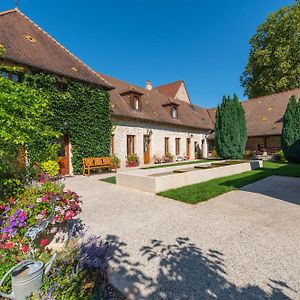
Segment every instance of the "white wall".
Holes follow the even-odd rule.
[[[127,135],[135,135],[135,153],[139,156],[140,164],[143,164],[143,136],[147,134],[147,130],[152,130],[151,141],[150,156],[152,162],[153,155],[156,155],[160,157],[164,155],[164,149],[165,145],[164,138],[169,136],[169,152],[175,156],[175,138],[180,138],[180,155],[182,156],[186,155],[186,144],[187,138],[193,136],[191,139],[190,148],[190,159],[194,159],[194,142],[197,141],[201,149],[201,143],[205,136],[206,130],[188,129],[164,125],[154,124],[144,122],[116,119],[115,120],[116,127],[113,133],[114,135],[114,151],[121,161],[121,166],[125,166],[127,153]]]

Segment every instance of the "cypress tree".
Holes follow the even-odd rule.
[[[281,146],[287,160],[290,162],[300,163],[300,103],[293,94],[289,100],[283,120],[283,126],[281,138]]]
[[[244,153],[247,140],[247,132],[245,116],[245,112],[236,95],[234,95],[232,100],[229,96],[223,96],[222,103],[218,106],[216,114],[215,133],[215,144],[217,153],[219,157],[226,159],[241,159]]]

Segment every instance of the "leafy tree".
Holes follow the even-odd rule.
[[[283,122],[283,128],[281,138],[282,149],[287,160],[290,162],[300,163],[300,104],[299,100],[297,100],[295,96],[292,96],[289,101],[284,117]]]
[[[218,106],[216,115],[215,132],[215,144],[217,153],[219,157],[226,159],[232,158],[235,159],[241,159],[244,153],[247,140],[247,132],[245,116],[245,112],[236,95],[232,98],[224,96],[221,105]]]
[[[245,94],[252,98],[280,92],[300,87],[300,0],[297,0],[294,5],[284,7],[269,15],[266,21],[259,26],[255,35],[251,38],[250,43],[251,48],[248,63],[241,78],[241,83],[245,90]]]
[[[59,133],[53,130],[51,126],[46,125],[46,121],[49,117],[49,99],[46,94],[29,87],[24,83],[17,83],[0,76],[0,191],[3,192],[6,186],[13,186],[12,180],[16,181],[23,180],[26,173],[18,161],[20,158],[20,150],[37,142],[45,141],[44,146],[50,138],[58,137]]]

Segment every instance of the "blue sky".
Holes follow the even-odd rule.
[[[240,99],[245,99],[244,92],[240,85],[240,77],[247,62],[249,51],[249,40],[255,32],[257,27],[267,16],[271,12],[284,5],[291,4],[294,0],[245,0],[241,1],[233,0],[229,1],[173,0],[109,0],[62,1],[20,0],[20,9],[28,16],[67,48],[95,70],[141,86],[145,85],[146,80],[150,79],[155,86],[181,79],[186,83],[192,102],[208,108],[216,105],[220,102],[223,95],[237,93]],[[5,10],[14,7],[16,1],[10,0],[1,0],[0,10]]]

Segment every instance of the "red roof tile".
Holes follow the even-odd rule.
[[[289,100],[292,95],[294,95],[298,98],[300,98],[300,89],[293,90],[275,94],[252,99],[246,101],[240,102],[244,108],[246,116],[248,136],[281,135],[283,122],[283,117]],[[208,112],[214,124],[215,122],[215,118],[216,108],[208,109]],[[213,139],[215,135],[211,135],[210,138]]]
[[[106,75],[100,74],[109,82],[116,87],[114,90],[110,91],[113,113],[115,116],[132,118],[147,121],[171,124],[173,125],[209,130],[213,128],[213,124],[206,109],[199,106],[190,104],[186,102],[176,99],[176,100],[158,92],[157,90],[148,90]],[[133,111],[124,98],[120,95],[124,90],[128,90],[130,86],[133,87],[143,93],[141,96],[142,106],[142,111]],[[162,106],[171,103],[178,105],[178,118],[176,119],[172,118],[170,110]]]

